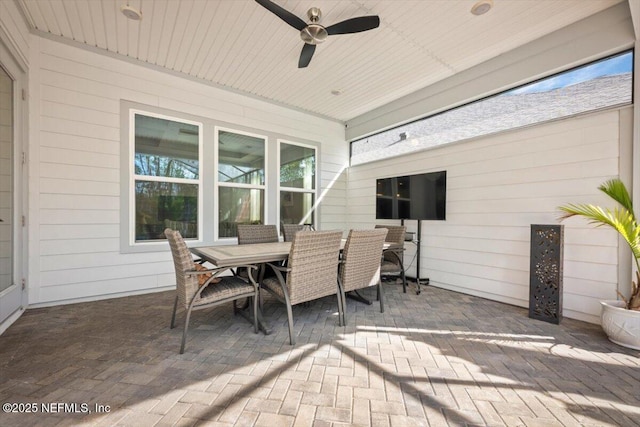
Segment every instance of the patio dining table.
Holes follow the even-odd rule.
[[[194,247],[190,248],[191,252],[198,257],[219,267],[233,267],[245,265],[257,265],[272,262],[279,262],[287,260],[292,242],[274,242],[272,243],[265,243],[247,244],[239,245],[235,244],[200,247]],[[259,306],[258,311],[258,323],[259,329],[267,335],[271,334],[271,328],[265,320]],[[237,310],[234,303],[234,312],[253,322],[251,315],[245,310],[248,306],[248,304]]]
[[[281,262],[287,259],[291,248],[291,242],[274,242],[270,243],[260,243],[239,245],[235,244],[211,246],[195,247],[189,248],[192,253],[198,257],[219,267],[232,267],[246,265],[256,265],[275,262]],[[259,328],[267,335],[271,333],[271,329],[263,317],[260,308],[258,311],[258,320]],[[373,303],[361,295],[356,291],[352,291],[347,295],[351,298],[369,305]],[[246,310],[236,310],[236,312],[252,322],[253,320]],[[342,239],[340,249],[343,250],[347,239]],[[387,248],[393,243],[385,242],[384,248]]]
[[[213,246],[199,247],[190,248],[190,251],[197,256],[219,267],[231,267],[241,265],[248,265],[282,261],[287,259],[291,246],[291,242],[274,242],[272,243],[260,243],[237,245],[238,244]]]

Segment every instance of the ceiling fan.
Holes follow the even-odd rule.
[[[322,14],[319,8],[313,7],[308,10],[307,15],[310,21],[308,24],[297,16],[269,0],[257,0],[255,1],[273,13],[291,26],[300,31],[300,36],[304,43],[298,63],[298,68],[304,68],[308,66],[315,51],[316,45],[324,42],[329,35],[347,34],[361,32],[373,29],[378,27],[380,23],[379,17],[375,15],[371,16],[364,16],[348,19],[326,27],[319,24],[320,19]]]

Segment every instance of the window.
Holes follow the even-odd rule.
[[[632,103],[633,52],[629,51],[527,84],[411,123],[351,142],[351,164],[356,165],[489,134],[601,109]]]
[[[228,243],[237,236],[237,223],[265,224],[279,224],[281,217],[287,222],[313,223],[318,177],[317,168],[318,142],[303,140],[296,143],[282,142],[287,136],[212,119],[122,100],[121,135],[120,250],[124,253],[166,251],[166,239],[163,232],[167,227],[177,230],[194,245],[211,245]]]
[[[145,242],[165,239],[163,232],[167,227],[179,230],[185,239],[199,239],[200,195],[200,166],[202,131],[202,124],[131,110],[134,149],[133,164],[133,204],[134,242]]]
[[[280,218],[281,223],[288,224],[315,224],[314,207],[316,199],[316,148],[309,146],[284,142],[280,142],[279,147]]]
[[[219,129],[218,134],[218,237],[224,238],[237,236],[237,224],[265,224],[265,156],[266,138],[254,135]]]

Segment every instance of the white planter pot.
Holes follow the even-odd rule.
[[[601,301],[602,310],[601,317],[601,325],[609,340],[624,347],[640,350],[640,311],[630,310],[625,309],[625,304],[623,301],[609,300],[607,301]]]

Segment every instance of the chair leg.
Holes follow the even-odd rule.
[[[184,352],[187,334],[191,311],[191,307],[188,308],[186,315],[185,322],[182,340],[180,352],[180,354],[183,354]]]
[[[254,333],[258,334],[258,304],[259,296],[257,291],[256,294],[252,299],[253,299],[253,309],[254,329]]]
[[[381,279],[378,283],[378,298],[380,303],[380,307],[381,313],[384,313],[384,297],[383,292]]]
[[[346,319],[347,304],[346,295],[344,289],[342,289],[342,293],[343,311],[343,326],[347,326]]]
[[[342,293],[340,289],[339,288],[336,294],[338,307],[338,320],[339,326],[344,326],[344,303],[342,297]]]
[[[339,320],[339,326],[346,326],[346,307],[347,309],[346,302],[346,295],[342,284],[339,278],[338,287],[338,298],[339,304],[341,304],[339,312],[340,319]]]
[[[404,269],[402,269],[401,273],[403,288],[403,293],[406,293],[407,291],[407,282]]]
[[[290,341],[290,345],[295,345],[295,341],[293,331],[293,324],[292,307],[287,297],[286,305],[287,307],[288,322]]]
[[[174,303],[174,305],[172,315],[170,326],[170,330],[171,329],[175,328],[175,322],[177,307],[178,301],[178,297],[177,294]]]
[[[344,317],[345,307],[346,309],[345,295],[344,295],[342,283],[340,278],[338,278],[337,285],[337,294],[336,292],[338,304],[339,318],[339,326],[344,326],[346,325]]]

